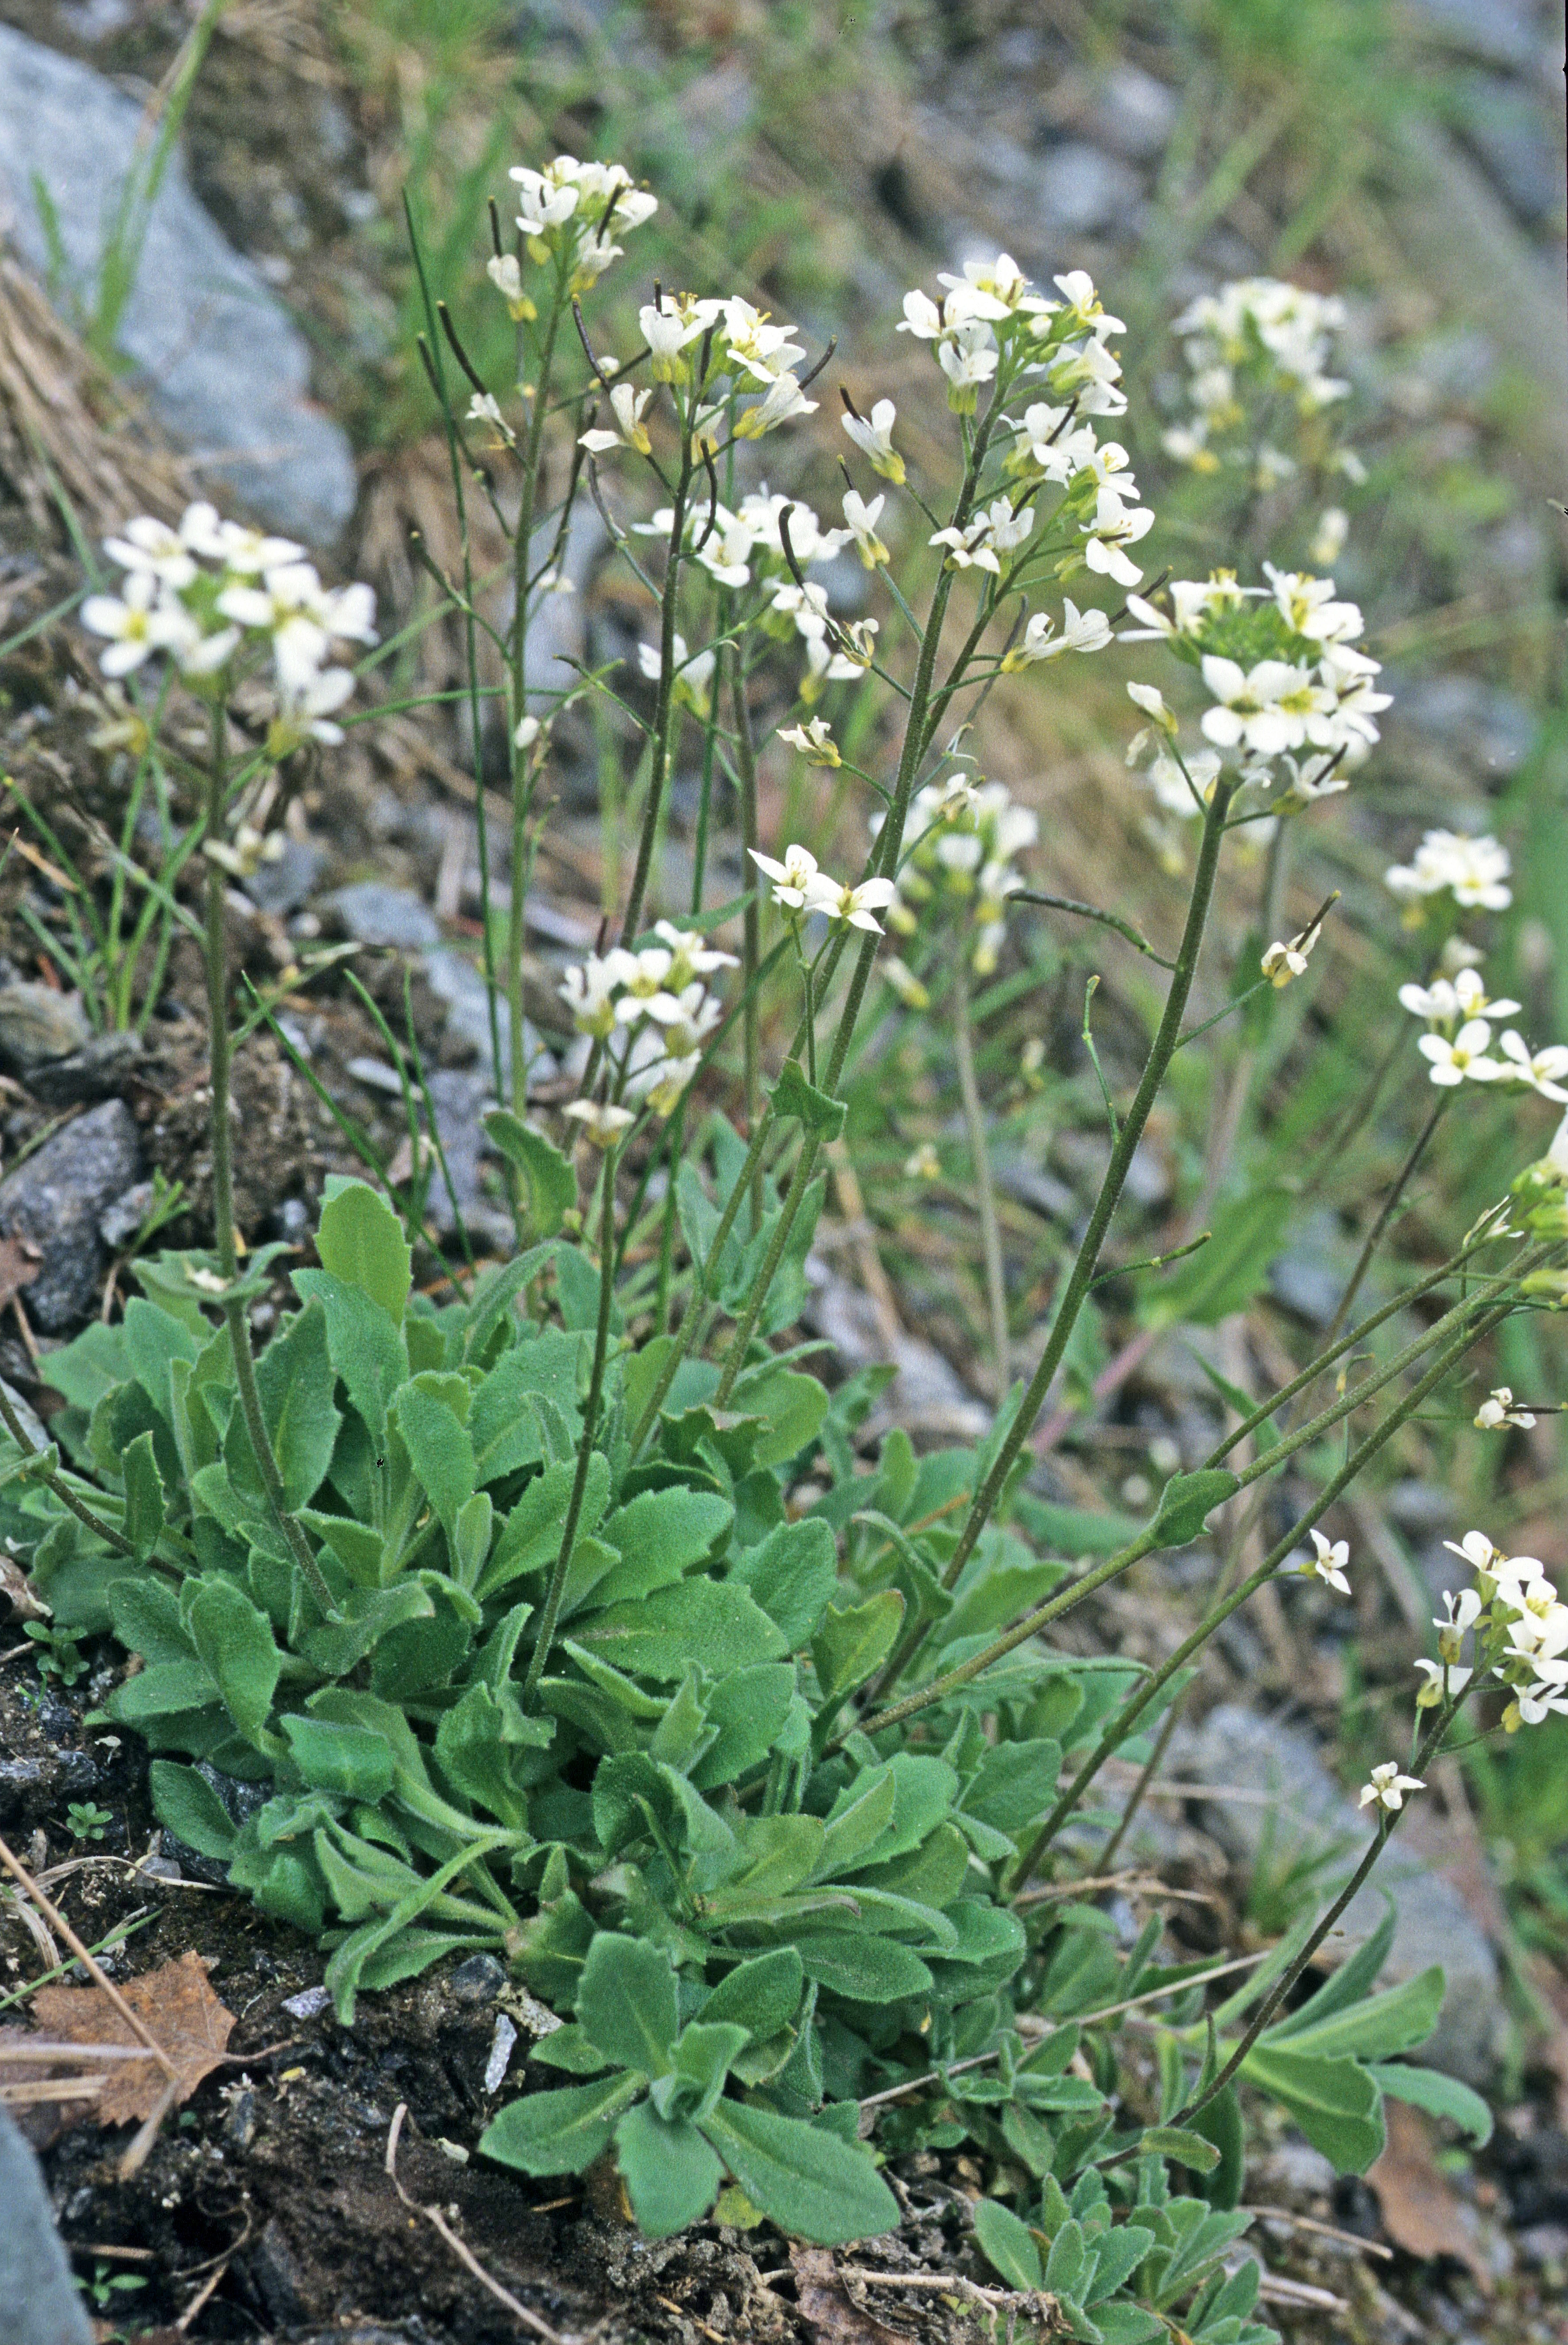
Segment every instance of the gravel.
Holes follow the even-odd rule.
[[[0,1236],[29,1237],[42,1253],[37,1274],[25,1291],[28,1316],[44,1334],[68,1334],[96,1304],[106,1261],[99,1229],[100,1217],[141,1176],[141,1151],[136,1125],[123,1101],[112,1100],[76,1118],[0,1183]]]

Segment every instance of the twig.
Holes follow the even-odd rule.
[[[1344,2314],[1351,2309],[1347,2300],[1328,2289],[1278,2275],[1266,2275],[1259,2280],[1259,2294],[1261,2300]]]
[[[469,2272],[522,2324],[547,2341],[547,2345],[565,2345],[565,2340],[536,2314],[532,2313],[486,2271],[434,2206],[420,2206],[405,2190],[396,2172],[396,2154],[402,2126],[408,2113],[407,2103],[400,2102],[394,2110],[389,2127],[383,2167],[403,2205],[426,2218]]]
[[[1259,2218],[1278,2223],[1330,2239],[1359,2251],[1387,2260],[1393,2260],[1394,2250],[1383,2244],[1312,2218],[1303,2217],[1283,2208],[1254,2205],[1242,2207],[1239,2210]]]
[[[1024,2292],[987,2288],[957,2274],[920,2272],[893,2273],[847,2266],[837,2268],[838,2279],[867,2285],[946,2292],[968,2300],[978,2299],[989,2306],[1004,2306],[1025,2300]]]

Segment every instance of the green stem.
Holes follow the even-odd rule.
[[[619,1152],[612,1148],[605,1152],[602,1172],[602,1203],[600,1254],[600,1285],[593,1358],[580,1448],[560,1547],[525,1680],[521,1699],[524,1711],[531,1709],[552,1644],[583,1504],[602,1403],[613,1290],[615,1172]]]
[[[743,982],[746,989],[743,1034],[743,1055],[746,1130],[754,1129],[761,1111],[759,1007],[754,979],[761,953],[761,892],[751,883],[758,874],[752,858],[759,844],[757,808],[755,746],[740,645],[733,645],[730,663],[741,824],[742,872],[749,886],[743,919]],[[764,1204],[764,1178],[760,1162],[753,1176],[750,1193],[751,1230],[754,1237],[761,1225]]]
[[[670,762],[670,749],[675,713],[673,695],[678,588],[683,560],[686,505],[694,472],[693,443],[689,433],[683,433],[682,463],[673,498],[673,519],[668,562],[661,601],[661,655],[659,682],[650,746],[650,779],[635,868],[621,932],[623,941],[637,935],[651,873],[652,857]]]
[[[960,937],[954,986],[954,1044],[981,1230],[996,1398],[1000,1402],[1007,1391],[1010,1376],[1010,1345],[1001,1239],[985,1121],[974,1060],[966,933]]]
[[[1357,1478],[1376,1454],[1430,1395],[1469,1348],[1509,1315],[1512,1300],[1485,1315],[1478,1325],[1467,1327],[1406,1396],[1360,1445],[1254,1572],[1212,1610],[1168,1660],[1139,1687],[1048,1814],[1026,1855],[1009,1869],[1013,1884],[1027,1880],[1082,1794],[1129,1733],[1151,1701],[1236,1609],[1268,1581],[1340,1492]]]
[[[226,880],[220,864],[207,858],[205,951],[208,1016],[211,1105],[210,1119],[215,1247],[220,1277],[231,1284],[238,1274],[234,1213],[230,1105],[232,1056],[228,1011],[225,915]],[[291,1513],[259,1400],[244,1301],[231,1296],[221,1306],[229,1336],[241,1411],[271,1513],[314,1598],[329,1622],[339,1619],[336,1604],[302,1529]],[[213,702],[206,824],[207,841],[220,844],[228,786],[226,710],[220,691]]]
[[[1378,1246],[1405,1190],[1435,1132],[1452,1094],[1449,1090],[1442,1090],[1399,1171],[1366,1238],[1326,1335],[1330,1341],[1338,1335],[1370,1269]]]
[[[526,641],[529,613],[529,577],[550,372],[566,299],[564,281],[559,273],[546,327],[524,453],[518,523],[513,545],[514,606],[511,646],[511,727],[513,736],[526,715]],[[520,1117],[527,1111],[522,973],[528,866],[528,825],[531,810],[533,766],[528,750],[517,746],[514,736],[511,746],[512,808],[507,959],[511,1106]]]
[[[41,1471],[38,1478],[81,1523],[117,1553],[132,1557],[136,1551],[123,1535],[83,1504],[59,1475],[51,1469]],[[35,1446],[13,1405],[4,1383],[0,1381],[0,1421],[23,1456],[40,1457],[45,1454]]]

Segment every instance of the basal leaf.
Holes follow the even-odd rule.
[[[667,2121],[646,2101],[627,2112],[617,2123],[614,2136],[617,2165],[641,2232],[649,2240],[663,2239],[703,2218],[717,2195],[722,2174],[720,2159],[695,2125],[683,2117]]]
[[[227,1861],[232,1855],[238,1829],[211,1785],[195,1768],[155,1759],[148,1769],[151,1802],[160,1823],[184,1843],[210,1859]]]
[[[411,1283],[411,1254],[397,1215],[384,1199],[361,1181],[329,1176],[317,1237],[317,1249],[323,1267],[334,1276],[358,1287],[388,1314],[396,1326],[401,1326]]]
[[[502,2109],[481,2137],[479,2147],[483,2154],[536,2177],[582,2172],[609,2147],[618,2117],[645,2089],[642,2076],[620,2074],[592,2084],[526,2095]]]
[[[836,1701],[866,1681],[891,1654],[904,1619],[905,1599],[895,1590],[884,1590],[860,1604],[841,1608],[829,1603],[822,1625],[811,1640],[811,1650],[824,1701]]]
[[[718,1675],[783,1658],[784,1640],[776,1627],[740,1587],[694,1579],[657,1589],[645,1599],[593,1613],[574,1632],[576,1641],[632,1675],[669,1683],[678,1682],[693,1660]]]
[[[216,1682],[226,1709],[246,1741],[258,1742],[265,1727],[283,1661],[269,1621],[231,1580],[216,1575],[205,1580],[190,1602],[187,1619],[199,1656]]]
[[[1281,2104],[1314,2147],[1329,2157],[1339,2173],[1362,2174],[1381,2154],[1386,2143],[1379,2087],[1367,2070],[1350,2058],[1322,2058],[1290,2045],[1259,2042],[1248,2055],[1240,2073]]]
[[[1009,2288],[1022,2291],[1037,2291],[1044,2283],[1039,2245],[1031,2228],[1017,2215],[994,2198],[979,2198],[974,2204],[974,2232],[976,2239],[986,2259]]]
[[[703,2122],[703,2129],[749,2199],[782,2230],[823,2245],[841,2245],[891,2230],[898,2221],[897,2204],[866,2154],[823,2129],[758,2106],[725,2099]]]
[[[577,1995],[576,2016],[584,2033],[607,2059],[652,2077],[667,2073],[678,2029],[676,1983],[667,1957],[648,1941],[601,1931],[589,1949]]]
[[[526,1190],[530,1220],[541,1239],[553,1237],[577,1202],[577,1179],[571,1162],[544,1135],[505,1109],[494,1109],[482,1119],[492,1145],[521,1176]]]

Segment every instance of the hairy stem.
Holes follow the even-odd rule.
[[[1379,1244],[1442,1119],[1451,1095],[1447,1090],[1441,1091],[1430,1114],[1401,1167],[1369,1232],[1325,1338],[1330,1342],[1340,1332],[1369,1272]]]
[[[650,780],[635,868],[621,932],[623,942],[637,934],[651,874],[652,856],[669,767],[671,741],[675,718],[674,685],[676,617],[687,502],[694,472],[693,446],[689,433],[683,433],[681,467],[673,497],[673,514],[667,566],[661,601],[661,661],[654,716],[650,739]]]
[[[966,937],[960,939],[954,984],[954,1045],[981,1231],[995,1394],[999,1403],[1009,1385],[1009,1335],[1002,1247],[985,1118],[976,1079],[972,1031]]]
[[[558,280],[547,321],[523,458],[519,514],[513,547],[513,612],[511,645],[511,822],[507,959],[511,1107],[521,1117],[527,1110],[522,973],[528,868],[528,827],[532,807],[534,766],[528,748],[518,745],[514,734],[528,713],[526,660],[529,580],[550,375],[560,326],[566,305],[564,284]]]
[[[615,1175],[619,1152],[612,1148],[605,1152],[602,1170],[602,1202],[600,1254],[600,1284],[593,1357],[580,1447],[561,1543],[525,1679],[521,1700],[525,1711],[532,1706],[540,1679],[554,1640],[558,1619],[582,1508],[601,1410],[613,1292]]]
[[[738,643],[731,649],[730,661],[741,824],[742,871],[747,885],[747,899],[743,917],[743,982],[745,987],[743,1034],[744,1087],[747,1132],[755,1128],[760,1112],[760,1061],[759,1010],[755,977],[761,952],[761,909],[757,888],[750,885],[758,870],[751,856],[759,844],[757,812],[755,746],[741,650]],[[750,1192],[751,1234],[760,1229],[764,1209],[763,1172],[760,1162],[754,1172]]]

